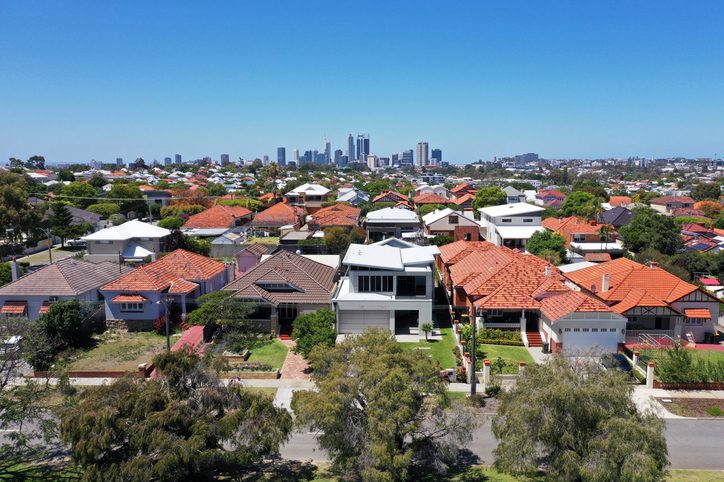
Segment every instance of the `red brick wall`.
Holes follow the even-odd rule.
[[[455,241],[465,240],[465,234],[470,234],[469,241],[478,241],[480,237],[480,230],[479,226],[457,226],[454,231],[454,237]]]

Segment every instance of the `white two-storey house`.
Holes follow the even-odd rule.
[[[498,246],[503,246],[515,249],[524,250],[528,239],[536,232],[545,230],[541,225],[541,215],[545,208],[525,203],[514,203],[487,207],[479,209],[480,215],[481,233],[486,240]]]

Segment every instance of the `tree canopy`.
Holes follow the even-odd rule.
[[[566,250],[565,239],[560,234],[546,230],[534,233],[528,241],[526,245],[526,250],[530,253],[545,259],[554,264],[560,264],[566,257]],[[554,259],[549,259],[552,255]]]
[[[478,209],[481,208],[491,206],[506,204],[507,200],[507,195],[500,187],[496,186],[481,188],[476,194],[472,204],[473,209],[477,217]]]
[[[634,209],[631,222],[620,228],[619,232],[626,248],[634,252],[638,252],[647,249],[653,249],[662,253],[670,255],[675,254],[681,246],[682,242],[680,232],[672,218],[661,215],[649,208],[641,207]]]
[[[562,213],[565,216],[576,216],[586,218],[586,219],[593,218],[600,209],[600,199],[589,192],[581,191],[574,191],[568,195],[561,207]]]
[[[62,187],[60,193],[60,199],[69,201],[76,206],[84,209],[89,206],[98,202],[96,199],[99,194],[93,186],[86,182],[80,181],[76,181]]]
[[[718,200],[721,195],[721,191],[720,187],[718,183],[700,183],[693,188],[691,192],[692,198],[697,201],[708,200]]]
[[[293,330],[292,337],[296,342],[295,351],[299,353],[306,358],[316,346],[321,346],[329,348],[334,347],[337,335],[336,328],[336,317],[334,312],[328,309],[323,309],[315,312],[301,315],[296,318],[293,324]]]
[[[406,480],[414,467],[426,467],[442,472],[455,460],[459,448],[470,439],[477,420],[466,408],[460,407],[453,411],[443,410],[448,403],[446,387],[429,358],[415,350],[403,350],[389,331],[371,330],[358,336],[348,338],[332,348],[316,347],[309,356],[313,370],[312,377],[319,391],[294,392],[292,404],[299,424],[320,431],[318,438],[321,447],[327,450],[332,461],[332,469],[339,474],[370,480],[391,481]]]
[[[526,367],[513,389],[501,393],[499,409],[492,423],[492,430],[499,443],[494,452],[496,469],[513,474],[533,474],[543,465],[550,480],[625,481],[653,482],[665,479],[668,462],[663,421],[652,414],[642,414],[637,408],[632,396],[633,387],[621,372],[614,370],[603,370],[598,363],[580,358],[574,359],[556,357],[545,364]]]

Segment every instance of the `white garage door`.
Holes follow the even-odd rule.
[[[593,351],[607,353],[615,353],[617,350],[617,335],[616,331],[612,332],[607,328],[602,328],[596,331],[589,328],[586,332],[581,328],[577,331],[571,327],[570,331],[564,331],[562,335],[563,351],[565,355],[573,356],[589,354]]]
[[[350,334],[361,333],[370,327],[389,329],[389,311],[375,311],[353,310],[351,311],[340,311],[339,318],[339,332],[343,334]]]

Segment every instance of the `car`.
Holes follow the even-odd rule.
[[[15,352],[19,350],[19,345],[23,338],[18,335],[14,335],[9,338],[4,340],[0,348],[4,353],[10,353]]]
[[[66,246],[67,245],[71,247],[85,247],[87,243],[86,242],[85,240],[81,239],[74,239],[66,242]]]

